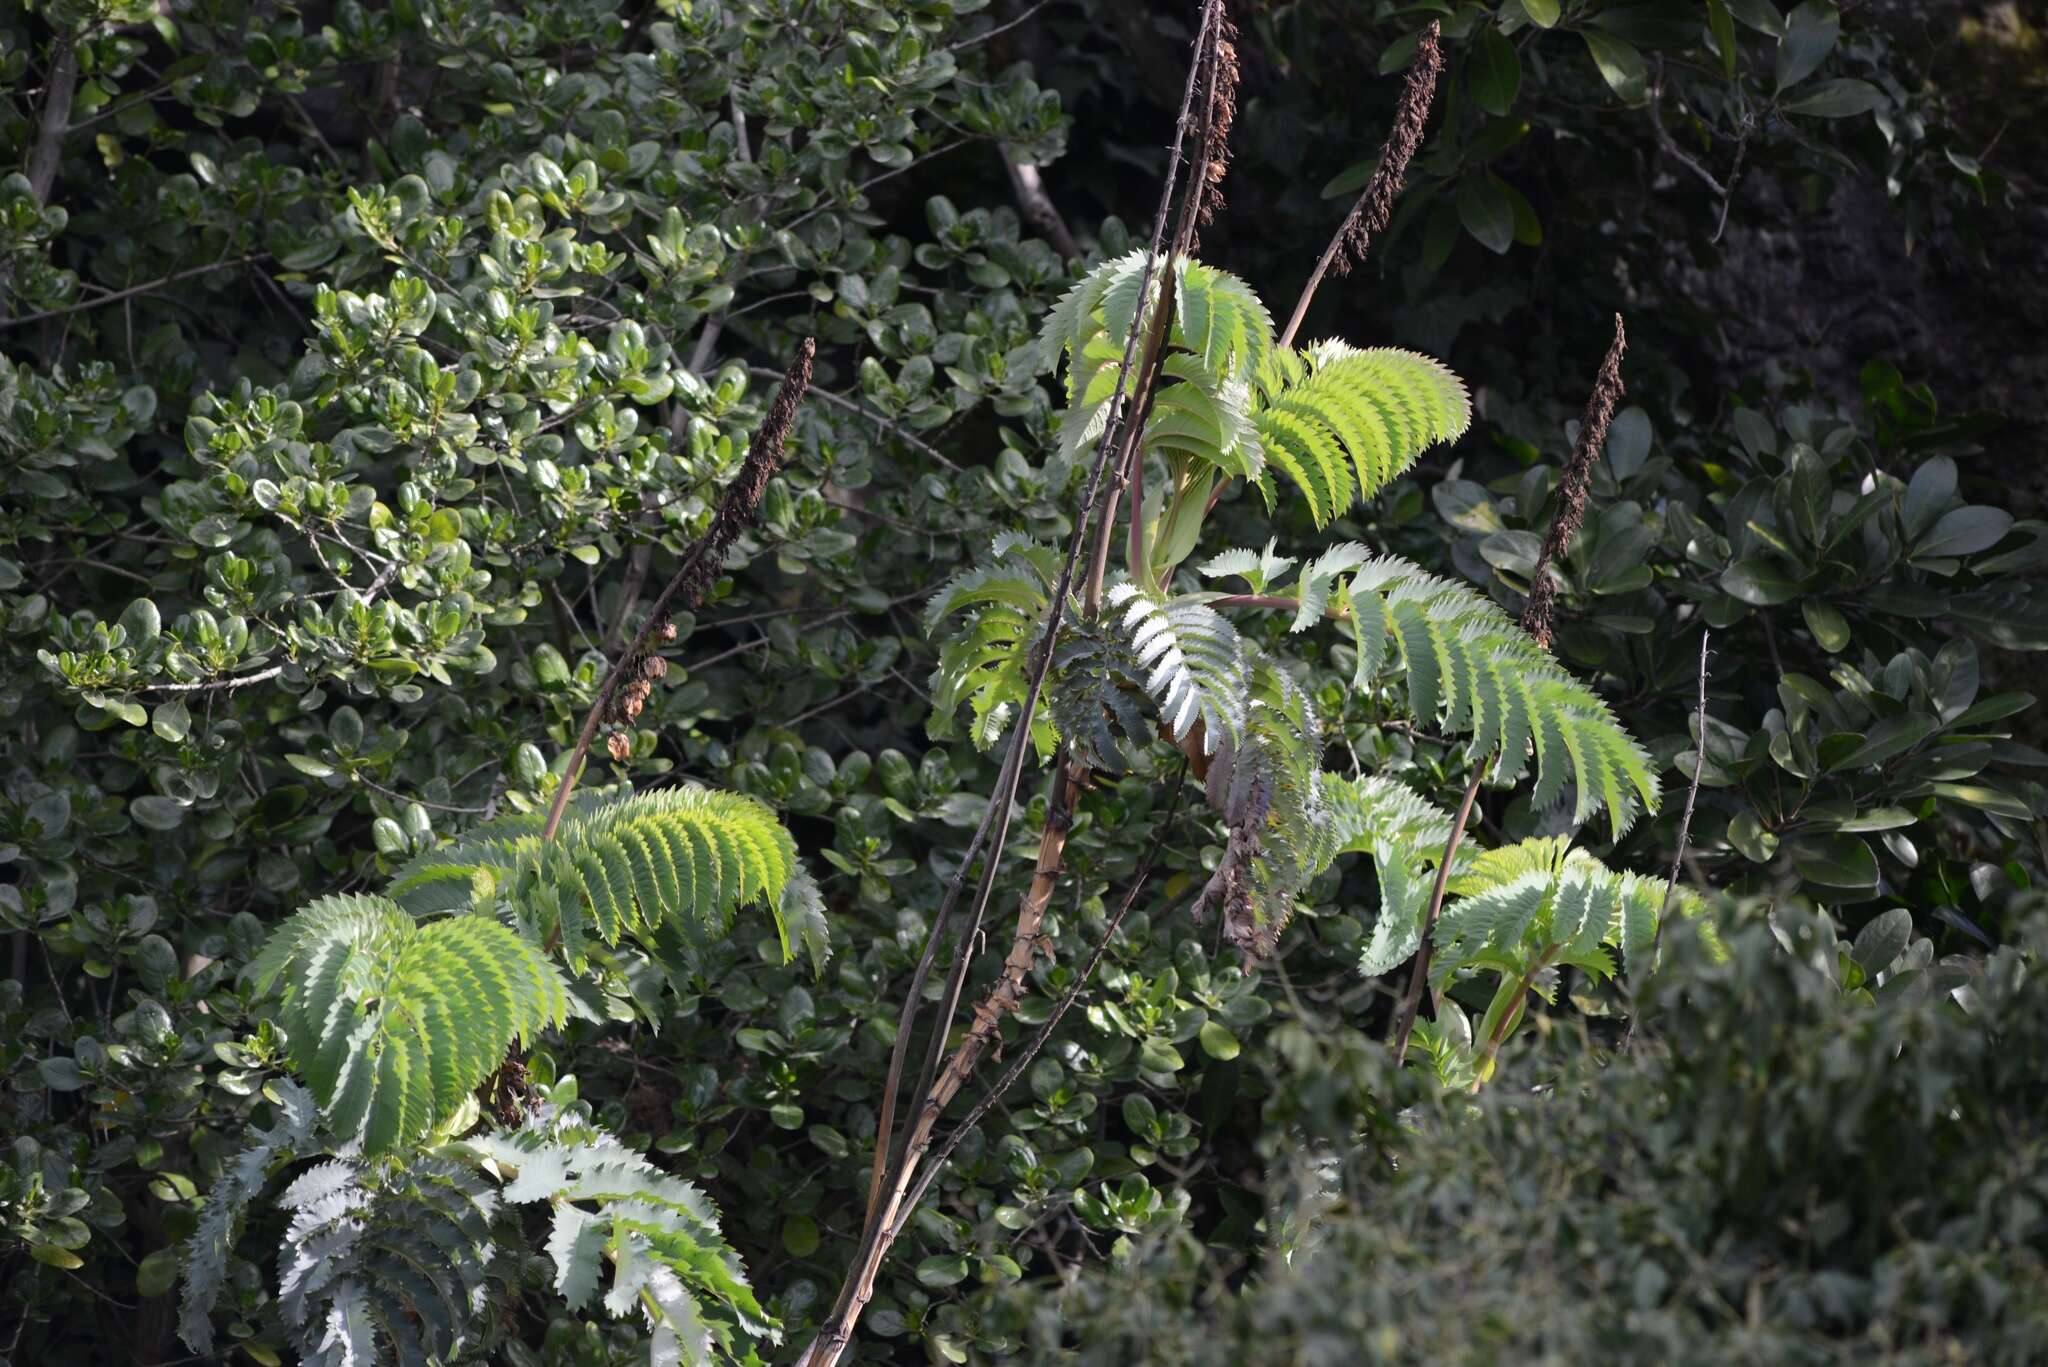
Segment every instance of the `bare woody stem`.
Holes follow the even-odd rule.
[[[264,254],[256,253],[213,262],[172,273],[157,279],[63,306],[9,319],[0,319],[0,327],[15,327],[98,308],[148,294],[183,280],[224,270],[233,269],[264,259]]]
[[[60,32],[53,45],[49,71],[35,139],[26,162],[26,174],[33,199],[39,207],[47,204],[61,160],[63,137],[69,127],[80,74],[77,58],[77,35]],[[8,317],[13,267],[11,263],[0,264],[0,322]]]
[[[1635,1004],[1636,981],[1655,971],[1663,931],[1676,895],[1679,876],[1688,847],[1690,826],[1704,772],[1707,729],[1706,708],[1710,631],[1703,625],[1700,646],[1695,719],[1696,737],[1695,763],[1677,836],[1677,842],[1651,943],[1640,973],[1631,972],[1629,987],[1629,1022],[1620,1041],[1621,1050],[1626,1051],[1632,1044],[1639,1016]]]
[[[987,832],[988,840],[976,899],[957,942],[954,968],[932,1036],[917,1106],[899,1154],[890,1162],[895,1103],[924,980],[967,873],[965,861],[940,908],[903,1010],[877,1123],[876,1155],[866,1225],[831,1315],[800,1360],[804,1367],[833,1367],[846,1349],[860,1314],[873,1294],[875,1277],[907,1214],[906,1194],[931,1141],[939,1115],[969,1078],[1005,1016],[1014,1010],[1040,945],[1043,916],[1058,878],[1071,813],[1086,772],[1068,762],[1064,750],[1056,757],[1047,822],[1030,886],[1019,904],[1017,927],[996,983],[975,1008],[969,1033],[942,1068],[937,1067],[975,940],[1000,869],[1026,748],[1079,559],[1092,527],[1100,535],[1103,560],[1114,527],[1115,485],[1108,474],[1123,472],[1142,430],[1142,385],[1154,359],[1140,351],[1138,329],[1132,329],[1119,362],[1111,413],[1054,592],[1022,705],[1014,722],[1010,750],[976,842]],[[1205,0],[1152,241],[1139,282],[1139,298],[1145,298],[1171,256],[1164,237],[1185,150],[1194,127],[1194,99],[1219,19],[1222,0]],[[1090,611],[1099,603],[1101,579],[1089,565]]]
[[[676,606],[695,607],[715,580],[728,550],[743,529],[754,521],[763,492],[782,463],[786,437],[810,380],[816,342],[805,338],[752,441],[740,471],[727,490],[705,533],[690,547],[628,648],[613,661],[573,746],[540,837],[551,841],[558,831],[590,748],[629,667],[642,656],[652,638]],[[548,948],[553,949],[560,929],[549,935]]]
[[[1148,384],[1156,377],[1155,357],[1165,332],[1155,327],[1141,352],[1136,328],[1126,339],[1117,377],[1118,406],[1103,435],[1096,466],[1044,635],[1045,642],[998,788],[1013,798],[1022,775],[1022,752],[1065,604],[1075,556],[1084,542],[1089,510],[1098,507],[1098,488],[1106,471],[1123,478],[1142,429]],[[887,1181],[896,1108],[911,1030],[941,934],[952,913],[971,853],[941,907],[907,995],[883,1088],[864,1237],[876,1235],[878,1207]],[[963,992],[971,947],[983,923],[1008,829],[1008,798],[999,811],[994,801],[974,841],[976,845],[996,822],[996,849],[984,866],[967,928],[959,940],[935,1028],[915,1092],[924,1095],[935,1082],[946,1036]],[[1181,113],[1181,136],[1174,149],[1138,294],[1144,298],[1154,278],[1169,274],[1170,259],[1161,256],[1167,214],[1178,178],[1200,62],[1199,55],[1192,69]],[[1118,506],[1117,478],[1100,489],[1101,510],[1096,543],[1084,587],[1084,610],[1092,615],[1098,608]],[[1068,814],[1065,750],[1056,759],[1048,807],[1048,829],[1063,829]],[[1205,40],[1218,0],[1209,0],[1199,43]],[[900,1161],[906,1165],[916,1161],[907,1138]],[[1135,366],[1140,378],[1135,392],[1127,384]]]
[[[1098,611],[1112,543],[1119,499],[1127,486],[1130,492],[1127,556],[1133,576],[1145,579],[1146,538],[1144,524],[1144,431],[1165,359],[1177,302],[1175,268],[1193,252],[1198,229],[1218,201],[1218,185],[1228,163],[1227,136],[1235,117],[1236,59],[1232,41],[1236,32],[1220,0],[1204,5],[1204,19],[1191,68],[1181,126],[1195,128],[1188,118],[1198,97],[1202,111],[1190,161],[1187,189],[1159,276],[1159,297],[1145,332],[1142,356],[1115,467],[1121,476],[1111,487],[1085,590],[1085,609],[1091,616]],[[1172,203],[1170,193],[1162,199],[1154,235],[1163,230],[1166,212]]]
[[[999,983],[976,1009],[975,1027],[992,1039],[994,1024],[1016,1006],[1043,915],[1059,876],[1066,836],[1079,795],[1087,780],[1086,767],[1071,763],[1063,745],[1054,758],[1046,821],[1032,883],[1020,905],[1018,928]],[[972,1031],[943,1074],[940,1069],[947,1035],[963,994],[973,945],[980,932],[998,871],[993,856],[984,869],[969,924],[961,937],[915,1091],[926,1103],[905,1142],[892,1199],[897,1200],[929,1140],[939,1112],[965,1081],[982,1046]],[[1135,359],[1138,381],[1120,410],[1119,442],[1104,434],[1105,470],[1119,471],[1142,493],[1142,436],[1170,332],[1173,305],[1172,268],[1191,231],[1192,210],[1184,208],[1174,247],[1161,259],[1155,254],[1174,182],[1170,175],[1153,247],[1139,285],[1143,298],[1156,272],[1161,296]],[[1113,540],[1120,483],[1112,482],[1104,493],[1095,546],[1083,592],[1085,612],[1091,616],[1099,610],[1109,550]],[[1196,72],[1208,65],[1212,87],[1220,0],[1211,0],[1205,8],[1206,59],[1198,49]],[[895,1238],[877,1204],[883,1183],[871,1183],[869,1222],[883,1233],[883,1248]],[[1206,182],[1205,162],[1196,161],[1188,202],[1194,205]],[[1119,386],[1131,363],[1136,329],[1126,341]],[[1056,636],[1059,614],[1054,612],[1045,634],[1047,652]],[[1134,530],[1141,526],[1142,509],[1135,501],[1130,511]],[[1031,717],[1028,711],[1019,722],[1019,744]],[[878,1144],[875,1176],[880,1176],[882,1146]],[[871,1293],[872,1271],[860,1299]],[[1196,145],[1207,148],[1206,134]]]
[[[1018,161],[1007,146],[1000,146],[998,150],[1019,206],[1028,222],[1044,237],[1065,262],[1085,255],[1044,184],[1038,168]]]
[[[1548,566],[1565,554],[1583,520],[1590,487],[1590,470],[1603,449],[1616,405],[1624,391],[1619,368],[1627,344],[1622,316],[1616,314],[1614,337],[1600,367],[1557,493],[1557,506],[1546,532],[1519,624],[1546,650],[1551,639],[1554,596]],[[1404,1063],[1433,956],[1433,933],[1442,909],[1456,853],[1473,810],[1484,775],[1495,761],[1490,757],[1474,769],[1449,832],[1422,923],[1421,936],[1408,984],[1389,1035],[1397,1067]]]
[[[1120,927],[1149,878],[1150,872],[1172,829],[1184,791],[1187,766],[1184,762],[1176,779],[1172,796],[1153,842],[1135,872],[1123,898],[1084,965],[1025,1047],[1018,1051],[1008,1067],[927,1159],[917,1181],[902,1202],[890,1232],[899,1236],[903,1226],[958,1145],[1013,1086],[1039,1054],[1063,1018],[1089,984]]]

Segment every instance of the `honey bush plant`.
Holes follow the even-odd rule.
[[[1326,1189],[1295,1203],[1300,1171],[1340,1171],[1355,1204],[1404,1200],[1382,1158],[1477,1163],[1472,1106],[1527,1115],[1610,1059],[1631,1019],[1645,1096],[1689,1029],[1726,1044],[1723,1016],[1638,1002],[1663,917],[1688,912],[1678,955],[1757,1024],[1820,980],[1852,1016],[1781,1014],[1789,1038],[1855,1022],[1880,1052],[1914,983],[1912,1041],[1993,1039],[1972,1003],[1977,938],[2020,944],[2039,807],[2006,652],[2032,648],[2036,524],[1993,507],[1987,430],[1875,366],[1860,418],[1791,381],[1748,386],[1719,412],[1693,401],[1669,295],[1616,296],[1614,253],[1556,193],[1574,148],[1598,146],[1617,195],[1711,223],[1724,202],[1664,186],[1662,133],[1719,169],[1746,99],[1788,116],[1748,141],[1748,175],[1867,174],[1866,122],[1894,117],[1908,196],[1951,133],[1856,12],[1792,83],[1772,89],[1788,16],[1747,4],[1728,74],[1712,7],[1557,6],[1339,7],[1316,63],[1275,62],[1319,24],[1317,5],[1158,7],[1185,112],[1098,119],[1104,96],[1058,52],[1113,62],[1127,16],[1082,3],[564,4],[10,10],[0,381],[0,907],[9,975],[0,988],[0,1357],[321,1361],[990,1360],[1051,1350],[1035,1296],[1090,1269],[1147,1277],[1162,1246],[1221,1279],[1313,1243]],[[1562,302],[1572,321],[1513,350],[1414,325],[1419,310],[1475,319],[1471,289]],[[1526,190],[1552,246],[1503,252],[1455,214],[1495,178]],[[1625,304],[1629,386],[1566,427]],[[1303,154],[1367,194],[1300,291],[1330,227]],[[1789,106],[1838,79],[1880,86],[1886,103],[1834,119]],[[1769,927],[1717,938],[1727,888],[1778,901]],[[1657,83],[1620,93],[1590,54],[1628,42]],[[1434,99],[1415,64],[1427,19],[1443,19]],[[798,356],[815,362],[802,403],[768,398]],[[1714,634],[1706,705],[1695,694],[1702,624]],[[1503,102],[1540,132],[1499,146]],[[1293,138],[1301,108],[1325,110],[1327,138]],[[1457,1236],[1413,1223],[1441,1263]]]

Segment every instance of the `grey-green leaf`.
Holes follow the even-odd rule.
[[[1855,938],[1852,948],[1852,957],[1864,970],[1867,975],[1874,975],[1888,968],[1909,943],[1912,927],[1911,913],[1904,907],[1890,909],[1865,925]]]
[[[1515,233],[1514,205],[1499,183],[1491,175],[1467,180],[1458,192],[1457,207],[1460,220],[1467,232],[1492,252],[1502,255],[1513,244]]]
[[[2013,524],[2014,518],[2004,510],[1984,505],[1967,505],[1944,514],[1914,547],[1915,556],[1921,559],[1970,555],[1990,548],[2000,541]]]
[[[1791,12],[1776,58],[1776,88],[1781,92],[1812,74],[1824,61],[1834,46],[1839,32],[1839,14],[1834,5],[1820,0],[1807,0]]]
[[[1800,594],[1800,581],[1770,560],[1760,557],[1751,557],[1732,564],[1720,576],[1721,587],[1733,596],[1754,606],[1772,606],[1789,601]]]

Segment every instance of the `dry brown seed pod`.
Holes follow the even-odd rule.
[[[665,658],[657,655],[649,655],[643,662],[641,666],[644,678],[651,680],[658,680],[664,677],[668,669],[668,664]]]
[[[678,634],[677,629],[672,622],[663,622],[656,632],[659,639],[665,643],[673,643],[676,639]]]
[[[622,763],[630,759],[633,747],[631,739],[625,731],[614,731],[607,738],[607,749],[613,760]]]
[[[642,711],[643,703],[638,697],[628,697],[624,701],[620,709],[624,719],[628,721],[636,720]]]

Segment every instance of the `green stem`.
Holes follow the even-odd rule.
[[[1513,995],[1488,1036],[1483,1066],[1478,1072],[1471,1090],[1476,1093],[1485,1080],[1489,1080],[1496,1067],[1498,1051],[1523,1007],[1536,975],[1548,964],[1553,948],[1544,951],[1521,978]]]

